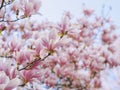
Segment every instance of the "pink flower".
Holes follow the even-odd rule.
[[[5,60],[5,63],[2,59],[1,61],[0,66],[0,71],[4,71],[7,76],[11,79],[15,78],[17,74],[16,71],[16,67],[14,66],[14,62],[11,60],[7,60],[7,63]],[[13,66],[12,67],[12,65],[13,65]]]
[[[21,3],[19,1],[15,1],[15,3],[14,1],[11,7],[11,11],[12,9],[14,12],[18,12],[16,11],[19,10],[21,6],[22,5],[18,3]]]
[[[33,5],[34,12],[36,12],[40,9],[41,5],[41,0],[30,0],[30,1]]]
[[[21,82],[20,81],[18,78],[15,78],[10,80],[8,76],[6,75],[4,71],[0,71],[0,90],[11,90],[18,86],[18,84],[19,86]]]
[[[29,82],[32,82],[39,79],[40,77],[41,79],[41,74],[37,69],[34,69],[30,70],[24,70],[20,73],[20,77],[24,85],[25,84]]]
[[[4,24],[0,24],[0,32],[5,30],[6,28],[5,24],[3,23]]]
[[[37,12],[39,9],[41,5],[41,4],[40,0],[28,0],[30,1],[25,1],[24,4],[23,11],[25,16],[31,16],[33,14],[37,13]]]
[[[49,53],[51,54],[54,53],[56,48],[62,45],[61,44],[61,43],[58,36],[55,34],[58,34],[53,32],[53,31],[51,31],[48,36],[49,37],[43,38],[42,39],[42,44],[48,52]]]
[[[100,88],[101,86],[101,82],[100,77],[96,77],[94,80],[94,87],[96,88]]]
[[[1,9],[0,10],[1,15],[0,13],[0,19],[3,18],[5,11],[5,9],[3,8]]]
[[[20,65],[22,64],[25,65],[28,63],[32,62],[35,58],[34,59],[35,53],[33,50],[27,49],[23,49],[25,50],[20,50],[20,51],[15,53],[14,56],[14,58],[19,66]]]
[[[4,71],[0,71],[0,90],[4,90],[4,89],[9,82],[9,78],[5,73]]]
[[[27,39],[31,37],[32,33],[30,32],[24,32],[22,36],[23,39]]]
[[[16,78],[15,78],[11,80],[10,81],[7,85],[4,90],[11,90],[19,86],[20,84],[21,86],[21,82],[20,79]]]
[[[93,14],[94,10],[92,9],[84,9],[83,11],[84,15],[89,16]]]
[[[35,50],[38,55],[40,55],[40,52],[43,47],[40,40],[37,40],[35,43]]]
[[[101,37],[103,42],[109,44],[113,42],[113,41],[117,39],[117,35],[113,33],[112,32],[112,31],[108,29],[108,31],[106,28],[104,31],[103,29],[102,37]]]
[[[8,45],[10,49],[11,52],[15,51],[19,51],[22,46],[21,40],[15,39],[17,38],[12,38],[9,43]]]

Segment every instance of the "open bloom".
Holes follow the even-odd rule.
[[[33,14],[37,13],[37,12],[39,9],[41,5],[41,4],[40,0],[27,0],[29,1],[25,1],[24,4],[24,8],[22,8],[25,16],[31,16]]]
[[[49,37],[43,38],[42,39],[42,44],[46,49],[48,52],[49,53],[51,54],[55,52],[55,49],[61,45],[60,38],[56,35],[58,34],[53,32],[55,31],[51,31],[48,36]]]
[[[28,63],[32,62],[34,59],[35,52],[29,49],[23,49],[25,50],[20,50],[20,51],[15,53],[14,55],[14,59],[15,59],[18,65],[22,65],[20,64],[26,65]]]
[[[84,9],[83,11],[84,15],[89,16],[93,14],[94,10],[90,9]]]
[[[24,70],[20,73],[20,77],[22,81],[23,86],[24,85],[28,83],[28,82],[32,82],[39,79],[41,77],[41,73],[36,69],[31,69],[33,70]]]
[[[9,78],[4,71],[0,71],[0,90],[12,90],[13,89],[19,85],[20,85],[21,82],[20,81],[18,78],[15,78],[10,80]]]

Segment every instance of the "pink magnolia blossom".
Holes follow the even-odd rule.
[[[89,16],[93,14],[94,10],[84,9],[83,11],[84,15]]]
[[[11,39],[12,40],[8,43],[10,44],[8,45],[12,53],[14,51],[19,51],[22,45],[20,42],[20,39],[19,41],[14,39],[15,38]]]
[[[11,79],[15,78],[17,74],[16,69],[14,66],[14,62],[12,60],[8,60],[6,63],[2,60],[1,59],[0,67],[0,71],[4,71],[5,74]],[[13,66],[12,67],[12,65],[13,65]]]
[[[33,82],[35,79],[39,79],[41,77],[41,73],[38,72],[38,70],[25,70],[21,72],[20,77],[24,86],[26,84],[29,82]]]
[[[21,50],[20,51],[15,53],[14,56],[15,59],[18,65],[23,64],[23,65],[28,63],[33,60],[34,56],[34,52],[31,50],[25,50],[27,51],[23,50],[25,51]]]
[[[110,90],[112,85],[108,85],[104,84],[110,80],[104,80],[105,75],[107,75],[106,71],[120,66],[120,51],[119,47],[120,43],[120,37],[119,33],[116,33],[117,28],[110,19],[110,18],[98,16],[95,14],[94,10],[90,9],[83,9],[82,16],[75,19],[69,11],[64,13],[60,21],[58,22],[51,22],[53,21],[39,19],[38,16],[36,22],[36,17],[39,12],[41,5],[41,0],[6,0],[1,7],[0,12],[1,12],[0,19],[0,28],[1,32],[0,37],[0,90],[10,90],[14,89],[21,90],[42,90],[40,85],[45,85],[47,89],[58,90],[58,89],[63,90]],[[46,19],[42,16],[39,16],[44,19]],[[1,2],[5,0],[0,0]],[[120,81],[118,78],[118,82]],[[6,11],[3,10],[6,9]]]
[[[0,89],[3,90],[4,90],[4,89],[9,81],[9,77],[6,75],[4,71],[1,71],[0,74]]]
[[[52,53],[51,54],[55,52],[55,48],[59,47],[61,44],[61,42],[59,42],[59,37],[55,34],[57,33],[51,32],[50,32],[48,36],[48,38],[42,38],[42,43],[45,48],[48,52],[48,53]]]
[[[23,8],[22,8],[25,16],[30,16],[38,11],[41,5],[39,4],[41,4],[40,1],[41,0],[30,0],[26,1],[24,0],[23,3],[24,4]]]
[[[15,78],[10,80],[8,76],[6,75],[4,71],[0,71],[0,90],[11,90],[15,88],[16,86],[17,88],[19,84],[20,85],[21,82],[20,81],[18,78]]]
[[[0,13],[0,19],[3,18],[5,10],[3,7],[0,11],[1,15]]]

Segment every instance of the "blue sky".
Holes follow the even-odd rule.
[[[81,13],[81,11],[83,7],[83,2],[85,5],[85,7],[95,9],[95,12],[100,15],[101,13],[101,11],[104,4],[105,8],[104,7],[105,14],[106,14],[110,6],[111,8],[112,6],[112,9],[109,14],[109,16],[111,16],[114,21],[119,25],[120,21],[120,10],[119,12],[120,6],[120,0],[42,0],[42,5],[41,12],[45,18],[47,18],[51,21],[55,21],[59,20],[61,16],[64,11],[69,11],[75,16],[79,16]]]

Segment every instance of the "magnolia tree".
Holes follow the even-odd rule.
[[[101,77],[106,74],[103,72],[108,68],[118,67],[120,64],[120,47],[119,49],[120,41],[120,36],[116,32],[116,27],[110,18],[106,18],[101,16],[97,16],[94,12],[94,10],[84,9],[79,18],[74,20],[70,12],[65,12],[62,17],[60,21],[55,23],[47,21],[41,21],[41,19],[36,19],[41,22],[33,21],[37,13],[41,17],[40,13],[39,13],[41,5],[41,0],[0,0],[0,33],[1,31],[0,38],[0,90],[43,90],[40,85],[45,85],[47,89],[52,88],[52,90],[104,90],[110,90],[109,85],[106,89],[102,82],[106,82]]]

